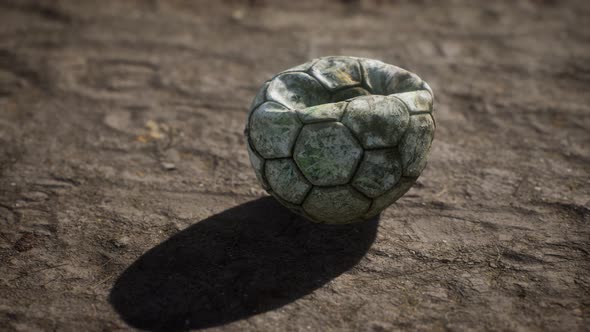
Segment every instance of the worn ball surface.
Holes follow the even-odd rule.
[[[317,223],[342,224],[365,220],[374,217],[409,190],[425,167],[435,128],[433,114],[433,94],[429,86],[416,75],[401,68],[372,59],[334,56],[320,58],[282,72],[263,84],[252,104],[245,131],[251,163],[262,186],[280,202],[295,212]]]

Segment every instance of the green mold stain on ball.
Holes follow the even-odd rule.
[[[317,59],[281,72],[262,86],[251,105],[245,131],[251,163],[257,177],[263,188],[290,210],[316,223],[343,224],[363,221],[374,217],[405,194],[412,186],[425,167],[428,153],[434,136],[433,95],[431,88],[416,75],[401,68],[371,59],[341,56],[331,56]]]

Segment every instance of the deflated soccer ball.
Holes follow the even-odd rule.
[[[281,72],[263,85],[252,103],[245,131],[251,163],[261,185],[281,203],[296,213],[318,223],[342,224],[370,219],[394,202],[410,189],[426,165],[426,158],[434,135],[433,94],[429,86],[416,75],[398,67],[375,60],[351,57],[333,56],[320,58]]]

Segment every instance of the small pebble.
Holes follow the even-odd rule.
[[[174,170],[176,169],[176,165],[174,163],[164,162],[160,164],[162,166],[164,170],[168,170],[169,171]]]
[[[119,247],[124,247],[128,245],[130,241],[130,239],[128,236],[124,236],[120,238],[115,240],[114,242],[115,246]]]

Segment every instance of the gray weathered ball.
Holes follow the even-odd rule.
[[[251,163],[262,186],[280,202],[295,212],[317,223],[344,224],[368,219],[378,214],[409,190],[426,165],[426,158],[434,135],[433,94],[429,86],[416,75],[401,68],[371,59],[337,56],[319,58],[282,72],[263,84],[252,104],[245,131]]]

